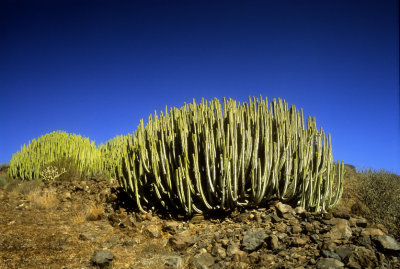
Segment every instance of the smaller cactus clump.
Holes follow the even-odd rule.
[[[149,117],[146,127],[141,120],[136,132],[130,136],[116,138],[108,143],[110,159],[108,165],[121,185],[136,203],[141,212],[160,204],[167,209],[182,211],[188,214],[217,210],[227,210],[237,207],[252,207],[260,205],[267,200],[275,197],[304,207],[309,210],[319,211],[332,208],[337,204],[342,192],[343,164],[333,164],[330,134],[326,138],[323,129],[317,130],[315,118],[308,117],[307,126],[304,122],[303,113],[280,99],[269,106],[267,100],[250,98],[248,103],[240,104],[233,100],[224,100],[222,106],[218,99],[208,102],[204,100],[199,104],[186,104],[180,109],[174,108]]]
[[[63,131],[56,131],[42,136],[29,142],[30,144],[22,146],[21,150],[13,155],[10,163],[9,176],[13,178],[19,178],[26,180],[39,179],[49,164],[56,162],[62,159],[72,159],[78,170],[81,175],[91,176],[102,172],[103,168],[101,158],[101,152],[97,149],[96,145],[87,138],[81,137],[80,135],[70,134]]]

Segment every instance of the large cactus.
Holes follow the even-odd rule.
[[[318,211],[331,208],[336,205],[342,193],[343,163],[334,165],[332,155],[330,134],[326,138],[323,129],[317,130],[315,118],[308,118],[305,126],[302,110],[298,111],[293,105],[289,108],[285,101],[274,99],[271,105],[261,98],[250,98],[248,103],[240,104],[233,100],[223,100],[222,108],[218,99],[208,102],[204,100],[199,104],[185,104],[181,109],[173,108],[150,117],[146,126],[141,121],[135,134],[119,138],[111,143],[117,143],[118,149],[111,150],[114,157],[108,163],[115,173],[116,178],[136,202],[139,209],[143,211],[159,204],[166,208],[182,210],[189,215],[194,212],[201,213],[205,211],[246,206],[250,207],[259,205],[271,198],[275,197],[304,207],[310,210]]]
[[[27,145],[22,146],[21,150],[13,155],[10,164],[9,173],[10,177],[16,178],[20,178],[24,180],[28,180],[40,178],[40,173],[45,166],[51,163],[58,161],[63,158],[68,158],[73,160],[79,171],[83,175],[91,175],[103,172],[103,165],[101,159],[101,152],[97,149],[96,145],[87,138],[82,137],[79,135],[71,134],[61,131],[56,131],[42,136],[37,139],[34,139]]]

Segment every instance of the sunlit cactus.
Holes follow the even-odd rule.
[[[302,110],[298,111],[293,105],[289,108],[288,104],[280,99],[269,104],[267,99],[250,98],[248,103],[240,103],[233,100],[223,100],[222,107],[218,99],[187,104],[179,109],[172,108],[150,116],[146,125],[141,121],[135,133],[125,137],[119,137],[109,143],[107,166],[136,203],[141,212],[160,205],[168,209],[182,211],[188,214],[217,210],[227,210],[237,207],[253,207],[261,205],[271,198],[277,198],[316,211],[335,207],[342,194],[343,164],[333,164],[330,134],[326,138],[323,129],[317,130],[315,118],[308,118],[305,124]],[[119,149],[111,149],[113,144]]]
[[[103,166],[101,158],[101,152],[97,149],[96,145],[87,138],[82,137],[79,135],[71,134],[61,131],[57,131],[42,136],[37,139],[34,139],[27,145],[22,146],[21,150],[13,155],[10,163],[9,176],[13,178],[20,178],[24,180],[39,179],[41,173],[46,166],[54,162],[56,162],[64,158],[72,159],[81,174],[89,176],[97,174],[102,172]]]

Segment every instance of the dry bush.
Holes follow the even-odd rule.
[[[6,185],[8,180],[7,179],[6,177],[0,174],[0,188],[2,188]]]
[[[358,187],[358,196],[360,200],[370,210],[370,214],[367,217],[375,223],[379,223],[384,225],[392,232],[395,237],[400,238],[400,176],[384,170],[377,171],[369,169],[371,170],[362,171],[360,183]]]
[[[72,206],[72,213],[73,211],[72,222],[75,224],[80,224],[86,221],[91,221],[100,220],[102,216],[104,213],[104,208],[103,204],[100,204],[92,203],[88,205],[82,206],[82,205],[78,203],[74,203]]]
[[[56,191],[53,189],[44,192],[37,189],[37,190],[30,193],[26,196],[27,200],[31,202],[34,207],[40,209],[51,209],[57,207],[59,203],[59,201],[56,196]]]
[[[101,204],[91,203],[86,209],[86,219],[90,221],[99,220],[100,220],[104,212],[104,206]]]

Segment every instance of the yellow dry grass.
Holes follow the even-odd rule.
[[[56,196],[56,190],[52,189],[49,190],[45,191],[35,190],[29,193],[26,197],[26,199],[32,203],[33,207],[34,207],[38,209],[50,209],[58,207],[59,201]]]

